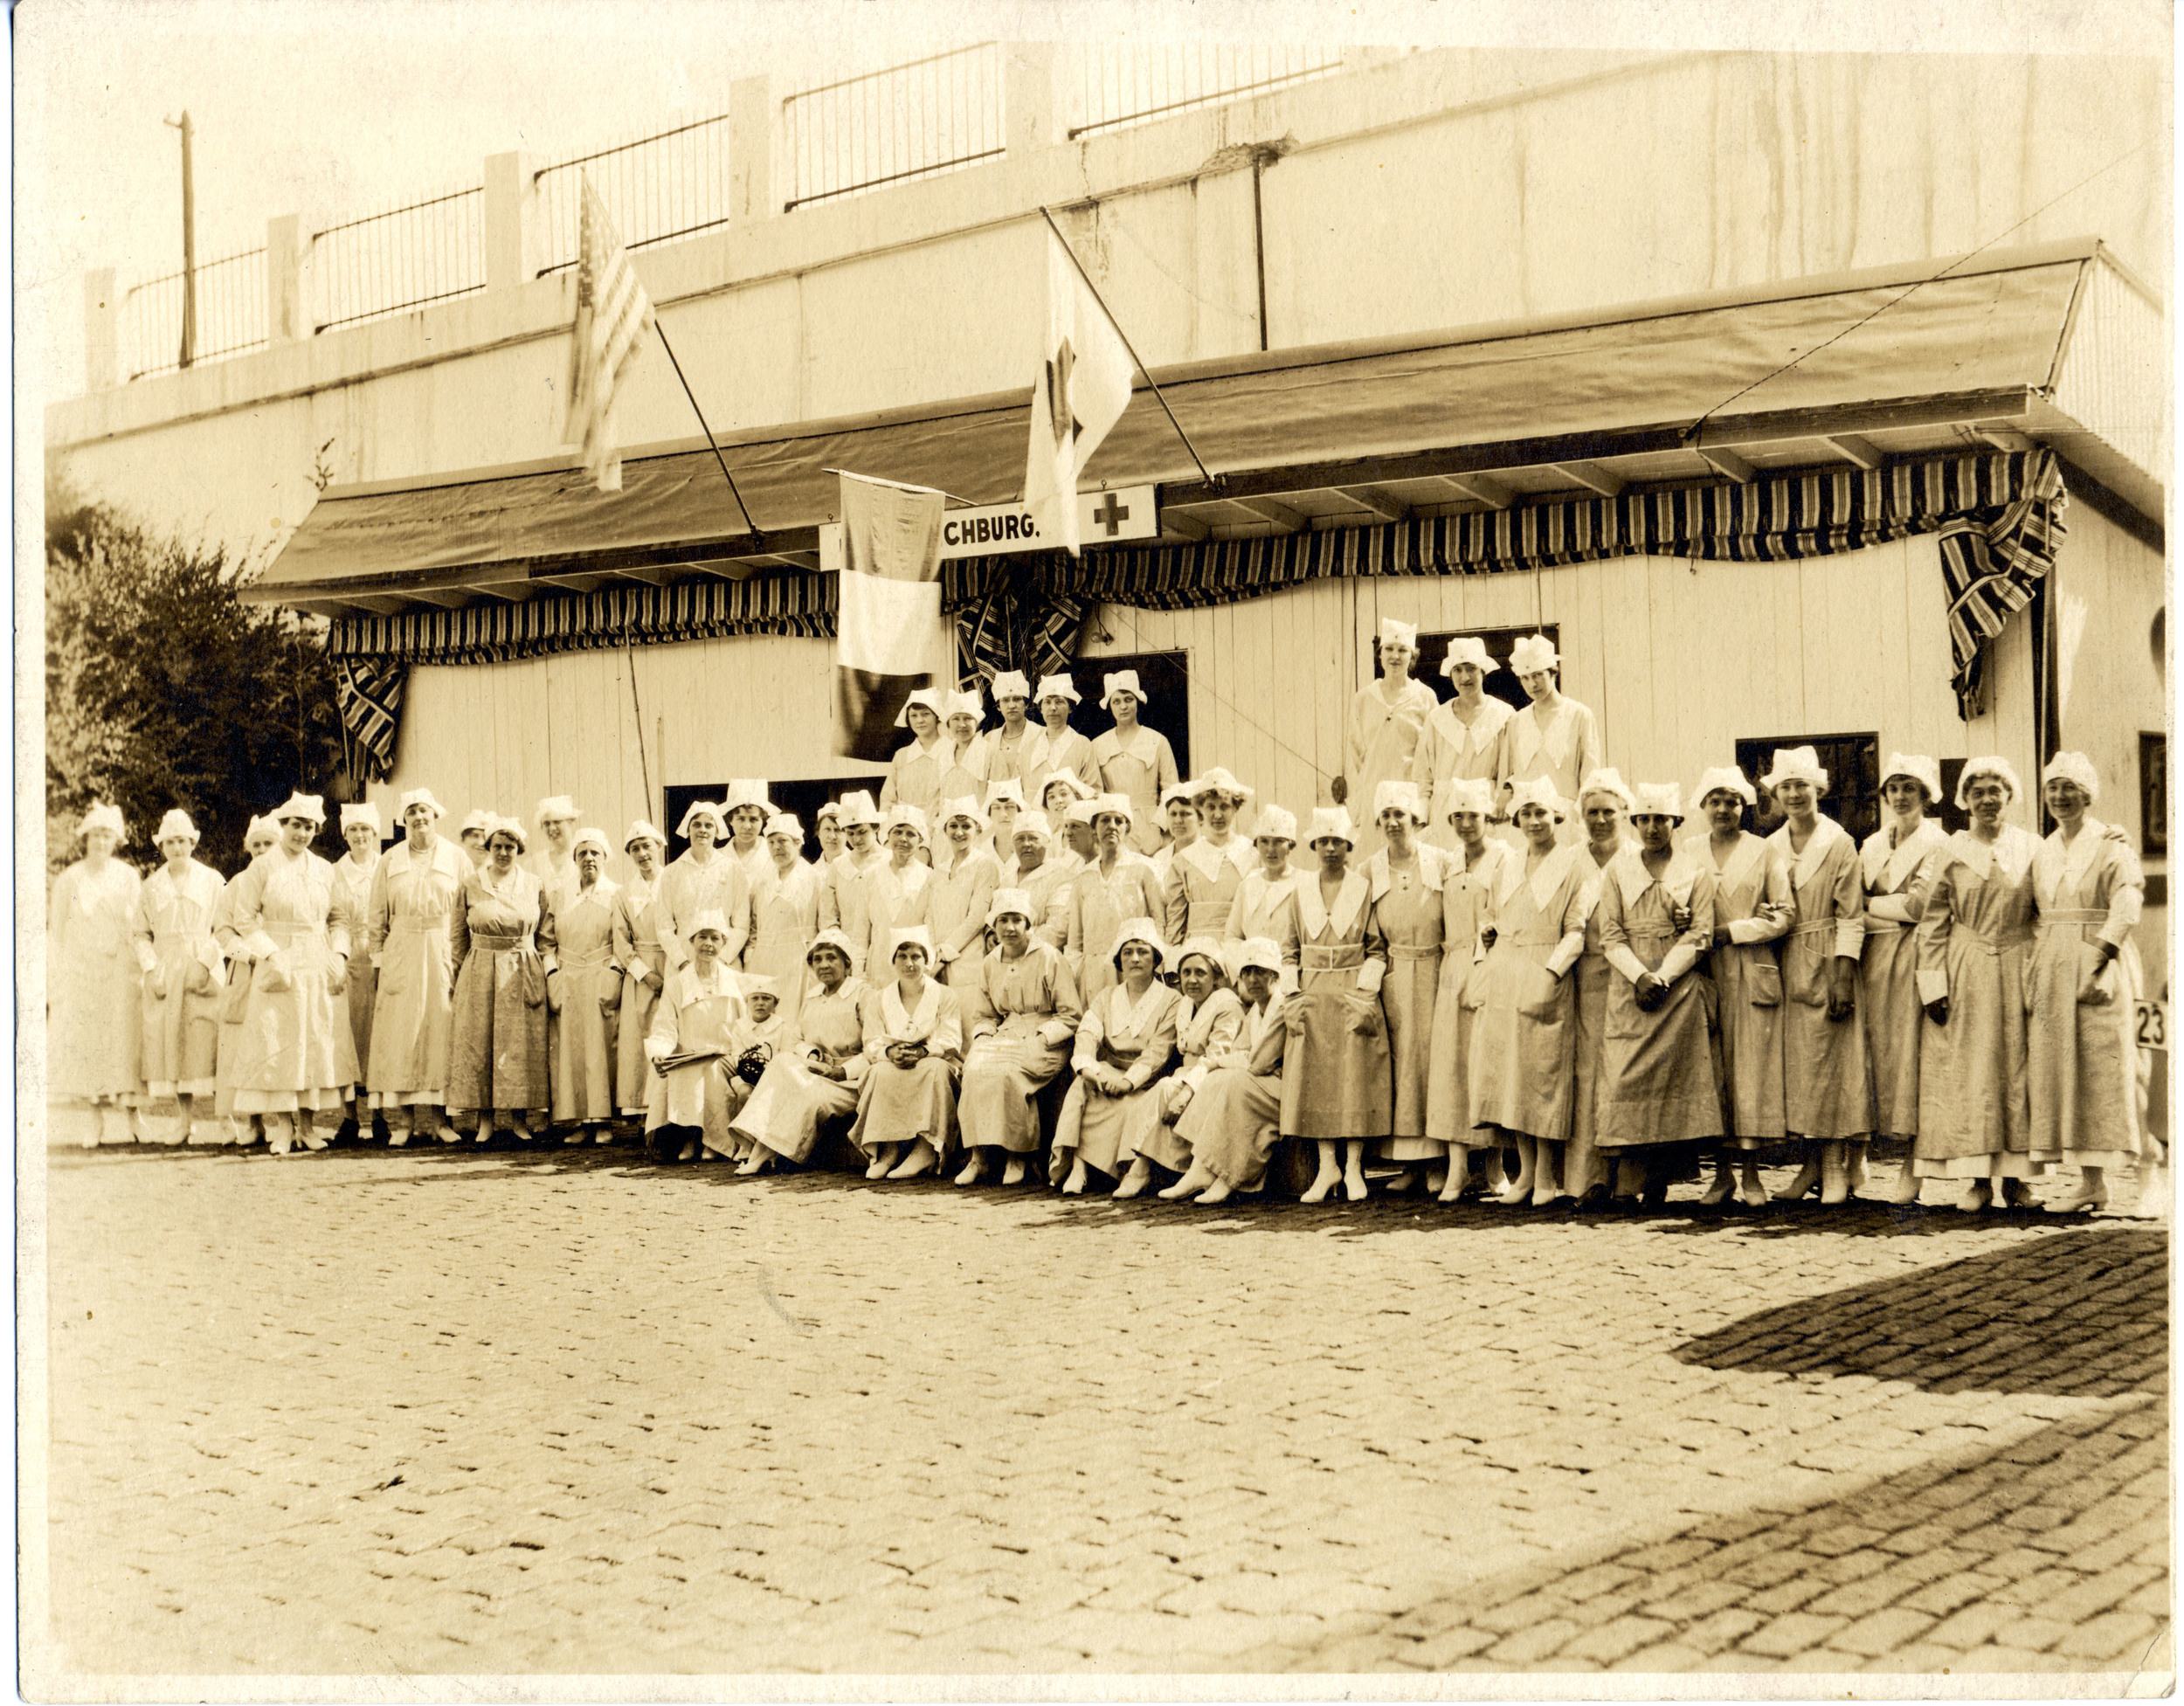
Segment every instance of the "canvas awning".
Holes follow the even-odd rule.
[[[1984,445],[2023,451],[2047,441],[2158,520],[2160,435],[2145,431],[2146,396],[2160,420],[2158,355],[2147,384],[2077,385],[2081,414],[2109,410],[2121,424],[2090,422],[2061,412],[2057,389],[2087,305],[2155,351],[2161,313],[2090,239],[1509,325],[1251,355],[1159,370],[1154,376],[1216,478],[1205,480],[1144,384],[1087,472],[1095,482],[1161,485],[1163,537],[1173,542],[1253,536],[1502,509],[1527,501],[1752,479],[1794,467],[1876,467],[1890,458]],[[1028,409],[1026,391],[729,435],[721,445],[764,537],[752,539],[703,440],[626,452],[623,492],[602,495],[566,460],[441,478],[328,488],[248,597],[335,614],[394,611],[631,580],[657,584],[709,575],[734,578],[816,565],[817,527],[834,516],[837,467],[942,487],[975,504],[1013,500],[1022,485]]]

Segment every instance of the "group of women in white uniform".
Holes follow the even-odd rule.
[[[734,1160],[747,1173],[812,1160],[831,1126],[874,1179],[950,1175],[1218,1202],[1262,1189],[1284,1138],[1314,1164],[1305,1200],[1366,1195],[1368,1161],[1386,1188],[1533,1204],[1653,1199],[1712,1161],[1703,1201],[1761,1203],[1760,1147],[1798,1139],[1807,1164],[1787,1194],[1848,1199],[1876,1136],[1905,1143],[1892,1201],[1949,1180],[1964,1208],[2028,1202],[2028,1180],[2061,1164],[2080,1175],[2070,1205],[2095,1205],[2142,1148],[2132,1017],[2142,879],[2125,839],[2092,817],[2099,778],[2083,756],[2059,754],[2042,777],[2056,831],[2043,840],[2005,819],[2031,805],[2007,761],[1970,760],[1955,791],[1971,826],[1946,835],[1936,762],[1893,753],[1881,778],[1889,820],[1861,846],[1817,808],[1829,782],[1810,747],[1779,749],[1758,785],[1734,767],[1705,771],[1686,805],[1676,782],[1629,784],[1605,764],[1593,713],[1559,693],[1552,644],[1526,639],[1510,660],[1531,702],[1516,712],[1482,691],[1493,664],[1475,639],[1451,650],[1449,702],[1411,678],[1415,631],[1385,624],[1379,678],[1358,694],[1337,803],[1297,818],[1269,805],[1224,770],[1181,783],[1134,673],[1108,677],[1109,732],[1081,736],[1068,678],[996,677],[1001,727],[985,731],[978,694],[919,694],[879,798],[854,792],[819,813],[820,861],[803,859],[804,825],[750,779],[684,813],[681,858],[642,820],[622,840],[632,875],[608,879],[609,841],[563,796],[539,804],[537,850],[515,819],[475,812],[451,844],[429,790],[402,796],[403,842],[383,854],[373,807],[342,808],[349,854],[332,864],[308,850],[325,814],[304,795],[252,826],[253,862],[229,884],[194,861],[188,817],[169,812],[156,839],[167,864],[147,883],[112,855],[126,832],[113,807],[96,807],[52,901],[52,1091],[83,1121],[82,1141],[323,1142],[344,1115],[368,1132],[612,1141],[617,1122],[641,1121],[660,1158]],[[1764,786],[1786,822],[1765,839],[1743,827]]]

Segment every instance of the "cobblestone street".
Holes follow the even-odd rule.
[[[60,1664],[138,1673],[1590,1670],[2167,1670],[2167,1233],[2132,1221],[1804,1207],[1598,1216],[1405,1204],[1209,1210],[813,1176],[739,1180],[723,1168],[653,1170],[629,1149],[508,1153],[376,1148],[269,1159],[207,1151],[54,1153],[50,1164],[50,1583]]]

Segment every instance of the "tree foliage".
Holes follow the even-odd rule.
[[[291,612],[244,603],[238,595],[256,570],[231,561],[219,547],[190,546],[156,534],[102,503],[80,502],[57,487],[48,491],[46,641],[48,856],[57,870],[78,854],[73,835],[81,813],[95,799],[119,805],[130,829],[123,855],[148,867],[157,860],[149,837],[168,808],[186,809],[202,833],[197,858],[226,873],[240,868],[242,839],[251,816],[279,805],[293,791],[328,793],[343,759],[332,669],[318,625]]]

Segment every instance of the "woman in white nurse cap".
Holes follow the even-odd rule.
[[[1126,795],[1133,808],[1132,845],[1143,854],[1156,853],[1162,842],[1158,812],[1160,798],[1181,779],[1167,737],[1139,722],[1139,713],[1148,697],[1134,670],[1107,674],[1102,698],[1116,725],[1095,739],[1092,749],[1102,792]]]
[[[869,1158],[867,1178],[910,1178],[933,1171],[945,1157],[956,1129],[955,1088],[962,1060],[965,1033],[957,994],[928,977],[932,959],[931,933],[922,924],[893,930],[888,959],[894,977],[868,1000],[866,1021],[867,1075],[851,1140]]]
[[[2038,915],[2028,970],[2029,1133],[2033,1157],[2051,1165],[2074,1164],[2081,1174],[2077,1190],[2058,1207],[2065,1211],[2100,1209],[2108,1203],[2107,1174],[2146,1156],[2139,1122],[2135,1004],[2143,981],[2132,936],[2144,906],[2144,881],[2137,859],[2124,835],[2090,815],[2099,796],[2099,774],[2085,754],[2063,751],[2042,770],[2043,797],[2058,826],[2042,843],[2033,864],[2033,885]],[[2140,1212],[2159,1206],[2142,1173],[2139,1193]]]
[[[370,1136],[370,1109],[363,1102],[363,1068],[368,1065],[377,984],[373,957],[361,950],[370,910],[370,892],[381,856],[380,845],[384,832],[378,806],[371,802],[342,804],[340,809],[340,827],[348,852],[334,862],[336,890],[360,950],[354,957],[347,987],[346,1014],[353,1041],[356,1064],[356,1095],[349,1107],[342,1132]]]
[[[445,1112],[452,1039],[453,965],[448,927],[462,883],[473,868],[462,848],[436,832],[443,811],[429,790],[417,789],[400,797],[404,839],[381,858],[375,872],[369,909],[368,958],[377,970],[370,1053],[363,1065],[369,1104],[386,1123],[390,1147],[406,1145],[414,1129],[431,1132],[444,1144],[461,1141]],[[480,844],[494,818],[481,813]]]
[[[1509,667],[1518,677],[1531,701],[1512,716],[1505,730],[1504,780],[1510,784],[1540,777],[1549,780],[1560,798],[1575,800],[1581,780],[1602,766],[1604,756],[1597,718],[1589,708],[1560,694],[1558,679],[1561,661],[1552,641],[1536,633],[1517,641]]]
[[[949,745],[942,723],[948,708],[946,692],[936,689],[917,689],[909,694],[903,715],[912,737],[893,753],[878,800],[883,810],[904,804],[929,812],[938,800]]]
[[[780,1019],[792,1032],[799,1014],[805,978],[805,955],[819,929],[823,871],[801,857],[805,837],[802,823],[793,813],[777,812],[763,826],[769,863],[752,888],[751,908],[753,931],[744,954],[744,970],[773,977]]]
[[[224,884],[217,873],[194,860],[199,833],[188,813],[177,808],[166,812],[153,839],[166,861],[140,888],[132,915],[132,943],[143,980],[141,1073],[148,1095],[156,1104],[173,1097],[177,1109],[170,1123],[146,1115],[146,1135],[169,1142],[221,1142],[212,1114],[216,1087],[221,952],[212,933],[212,922]]]
[[[1411,781],[1416,752],[1426,722],[1439,703],[1432,688],[1411,677],[1417,656],[1417,630],[1413,624],[1383,618],[1376,641],[1381,675],[1361,687],[1353,698],[1347,720],[1345,774],[1334,781],[1333,798],[1339,803],[1353,803],[1365,817],[1359,829],[1357,858],[1362,862],[1380,848],[1384,835],[1378,824],[1377,791],[1383,781]]]
[[[1090,740],[1070,726],[1070,717],[1082,699],[1070,676],[1064,673],[1041,676],[1033,696],[1042,723],[1026,740],[1021,762],[1028,796],[1043,801],[1049,779],[1057,773],[1067,773],[1086,796],[1098,791],[1099,777]],[[1058,810],[1049,803],[1043,807],[1053,816]]]
[[[954,1181],[959,1187],[977,1185],[992,1159],[1001,1160],[1003,1185],[1020,1184],[1041,1140],[1038,1097],[1068,1060],[1067,1047],[1082,1013],[1075,978],[1058,950],[1032,935],[1043,907],[1026,888],[1012,887],[995,890],[986,918],[997,941],[996,951],[978,963],[975,987],[958,982],[953,988],[965,1001],[970,1024],[970,1046],[964,1068],[957,1111],[967,1160]]]
[[[1471,1124],[1468,1066],[1473,1023],[1472,986],[1480,960],[1492,942],[1493,901],[1503,868],[1514,856],[1507,843],[1485,834],[1495,801],[1492,780],[1452,777],[1435,797],[1443,810],[1455,849],[1441,864],[1443,956],[1433,1012],[1427,1079],[1426,1138],[1444,1147],[1448,1167],[1440,1188],[1440,1201],[1455,1202],[1468,1187],[1469,1150],[1482,1136]],[[1487,1189],[1497,1192],[1503,1188],[1500,1148],[1489,1147]]]
[[[1420,843],[1425,812],[1415,784],[1389,779],[1379,784],[1373,802],[1375,818],[1387,843],[1362,866],[1371,888],[1376,921],[1387,940],[1390,960],[1380,998],[1387,1023],[1393,1092],[1390,1135],[1375,1147],[1379,1157],[1407,1164],[1386,1188],[1392,1192],[1410,1189],[1414,1177],[1410,1164],[1423,1164],[1426,1189],[1437,1194],[1443,1185],[1446,1143],[1427,1136],[1430,1044],[1435,1024],[1444,938],[1443,896],[1449,860],[1441,849]]]
[[[1874,1126],[1873,1083],[1865,1027],[1856,1011],[1858,962],[1864,945],[1863,886],[1856,846],[1844,830],[1817,810],[1830,777],[1813,746],[1776,749],[1770,771],[1761,781],[1788,819],[1770,839],[1789,866],[1796,921],[1782,944],[1785,1125],[1791,1135],[1805,1139],[1806,1162],[1782,1199],[1794,1201],[1818,1185],[1824,1205],[1841,1204],[1852,1193],[1853,1150],[1862,1151]]]
[[[1924,909],[1917,882],[1926,859],[1946,843],[1947,834],[1934,816],[1943,804],[1939,767],[1932,756],[1890,752],[1882,768],[1881,790],[1886,818],[1860,847],[1860,866],[1866,891],[1865,936],[1860,966],[1860,996],[1876,1085],[1876,1134],[1901,1141],[1905,1148],[1898,1178],[1890,1191],[1890,1201],[1902,1205],[1916,1200],[1919,1191],[1911,1150],[1918,1129],[1919,1055],[1924,1021],[1916,984],[1917,953],[1914,928]]]
[[[1111,955],[1122,928],[1130,919],[1159,916],[1165,908],[1164,888],[1151,861],[1129,851],[1127,844],[1133,819],[1132,802],[1124,795],[1108,792],[1088,803],[1093,818],[1094,854],[1088,865],[1070,880],[1069,922],[1064,950],[1079,978],[1081,992],[1087,1003],[1117,980]]]
[[[48,1093],[83,1148],[137,1141],[132,1109],[139,1097],[139,971],[129,945],[131,917],[142,883],[137,871],[112,856],[127,837],[119,807],[94,803],[80,823],[83,854],[55,883],[48,909]]]
[[[1035,731],[1028,717],[1032,687],[1022,671],[1010,670],[995,674],[990,688],[1001,720],[999,727],[984,738],[986,748],[986,776],[989,785],[1012,781],[1023,784],[1037,781],[1025,765],[1026,748]]]
[[[1497,784],[1503,761],[1503,733],[1515,712],[1505,701],[1484,694],[1483,680],[1496,667],[1481,639],[1467,635],[1453,639],[1441,671],[1455,687],[1453,699],[1434,708],[1426,719],[1413,759],[1411,778],[1417,783],[1431,825],[1427,839],[1451,850],[1457,845],[1449,828],[1449,789],[1455,782],[1483,780]],[[1487,813],[1489,822],[1498,815],[1498,801],[1489,798]]]
[[[645,1047],[653,1074],[648,1088],[646,1119],[646,1145],[656,1160],[688,1163],[700,1159],[701,1143],[713,1153],[727,1155],[732,1147],[728,1077],[746,1009],[740,980],[724,961],[730,926],[719,910],[708,908],[682,922],[682,935],[692,957],[669,981],[654,1010]]]
[[[985,737],[980,733],[984,712],[982,694],[975,680],[970,688],[945,694],[945,714],[938,796],[943,800],[968,795],[982,798],[988,778],[989,756]]]

